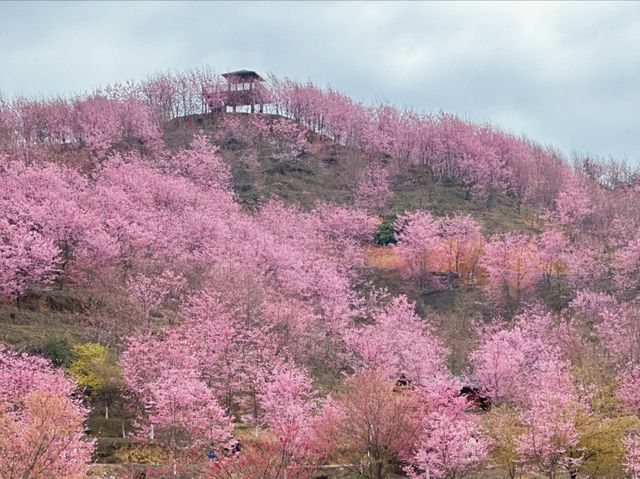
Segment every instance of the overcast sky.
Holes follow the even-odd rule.
[[[116,81],[138,78],[159,71],[211,66],[220,72],[243,68],[326,84],[366,102],[385,100],[425,112],[449,111],[473,120],[487,121],[569,152],[576,151],[621,158],[640,164],[640,3],[398,3],[268,3],[140,2],[118,3],[20,3],[0,2],[0,90],[5,96],[24,95],[37,96],[87,90]]]

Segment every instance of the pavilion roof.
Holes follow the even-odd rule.
[[[231,82],[243,82],[248,80],[265,81],[259,74],[254,71],[246,70],[236,70],[238,71],[228,72],[221,75]]]

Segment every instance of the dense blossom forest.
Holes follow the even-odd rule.
[[[84,478],[103,461],[121,464],[117,477],[198,477],[216,479],[305,479],[315,477],[409,478],[513,477],[640,477],[640,320],[637,310],[640,269],[640,182],[636,171],[621,161],[565,156],[550,146],[446,113],[424,114],[387,104],[365,105],[329,88],[273,77],[264,84],[264,113],[211,112],[220,101],[224,81],[211,70],[197,70],[115,85],[71,98],[5,99],[0,106],[0,479]],[[303,176],[316,188],[290,195],[293,181]],[[324,174],[324,185],[343,185],[326,191],[313,182]]]

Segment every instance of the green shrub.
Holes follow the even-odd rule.
[[[392,216],[386,217],[379,225],[374,237],[374,242],[379,245],[395,244],[397,241],[395,237],[394,224],[397,216],[393,215]]]
[[[65,339],[51,338],[43,346],[41,351],[42,355],[51,361],[54,365],[68,367],[73,359],[73,355],[70,347],[68,343]]]

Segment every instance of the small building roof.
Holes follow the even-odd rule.
[[[254,80],[257,81],[265,81],[259,74],[254,71],[246,70],[237,70],[239,71],[228,72],[221,75],[230,82],[241,82]]]

